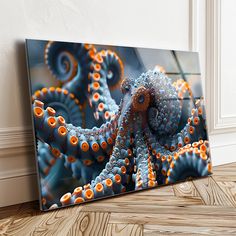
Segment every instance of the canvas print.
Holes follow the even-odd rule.
[[[206,117],[199,65],[198,53],[193,52],[140,48],[38,40],[26,40],[26,44],[29,74],[30,89],[32,101],[32,113],[35,136],[36,156],[40,194],[40,202],[42,211],[70,205],[82,203],[116,195],[155,187],[189,179],[206,176],[211,174],[212,169],[206,125]]]

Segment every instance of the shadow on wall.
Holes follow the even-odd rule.
[[[21,103],[22,112],[21,116],[22,114],[23,119],[31,120],[31,114],[29,113],[29,109],[31,105],[29,91],[28,78],[27,69],[26,58],[25,47],[25,43],[20,41],[19,41],[15,43],[16,57],[16,69],[18,76],[18,83],[17,85],[19,89],[22,92],[20,93],[21,97],[19,99]]]
[[[20,119],[30,121],[32,120],[30,112],[31,108],[31,98],[29,93],[29,89],[26,58],[25,47],[25,42],[19,41],[15,43],[16,61],[17,82],[17,86],[20,92],[20,97],[16,99],[19,99],[21,110],[20,108],[21,114],[18,115],[22,118]],[[25,143],[26,148],[24,154],[27,161],[27,166],[30,169],[35,166],[35,149],[33,143],[34,138],[33,137],[33,133],[32,122],[28,122],[26,129],[26,135],[20,136],[23,138],[22,142]],[[29,188],[27,188],[28,194],[29,199],[38,199],[38,187],[36,173],[30,174],[36,176],[33,178],[28,178],[28,186],[32,186]]]

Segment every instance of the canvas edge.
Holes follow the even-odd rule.
[[[31,78],[30,69],[28,49],[28,41],[31,39],[25,39],[25,49],[26,53],[27,69],[27,75],[29,87],[29,93],[30,97],[29,102],[30,106],[31,120],[32,129],[34,142],[34,154],[36,169],[37,181],[38,185],[39,201],[40,210],[44,212],[43,208],[41,198],[42,200],[42,190],[40,181],[40,177],[38,160],[37,153],[38,153],[37,148],[37,138],[34,121],[33,117],[32,102],[31,100],[32,94]]]

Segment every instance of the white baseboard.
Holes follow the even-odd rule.
[[[236,162],[236,155],[235,157],[236,149],[236,133],[226,133],[224,134],[220,134],[210,135],[209,140],[210,138],[210,142],[211,154],[213,166],[216,166],[234,162]]]
[[[11,205],[34,200],[38,199],[38,188],[36,175],[35,160],[34,146],[32,129],[29,127],[24,128],[18,127],[10,127],[8,128],[0,128],[0,195],[0,207]]]
[[[0,190],[1,188],[0,195],[0,207],[12,205],[25,202],[36,200],[38,199],[38,191],[36,174],[32,174],[30,175],[29,175],[14,177],[3,179],[0,180]]]
[[[21,203],[38,199],[38,187],[36,174],[33,138],[31,129],[9,128],[11,129],[0,129],[0,203],[0,207]],[[210,135],[211,154],[214,167],[215,166],[236,161],[236,157],[234,155],[236,152],[236,133],[228,134]]]

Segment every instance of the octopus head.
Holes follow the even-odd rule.
[[[160,135],[166,134],[170,134],[176,132],[181,115],[180,102],[175,88],[172,84],[171,79],[164,74],[155,70],[141,74],[137,79],[127,78],[122,82],[121,86],[121,90],[124,96],[122,109],[128,110],[131,112],[141,112],[147,119],[149,127],[156,133]]]
[[[126,79],[123,80],[121,86],[122,93],[124,94],[124,101],[125,103],[130,105],[130,109],[134,112],[142,112],[147,110],[149,106],[151,98],[151,96],[149,88],[144,85],[137,86],[135,83],[131,83],[135,80],[126,78]]]

